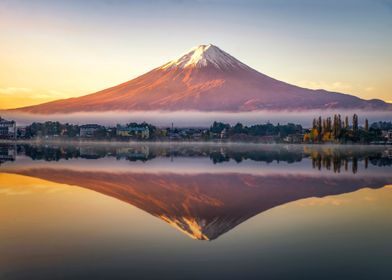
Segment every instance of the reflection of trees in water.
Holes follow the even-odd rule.
[[[24,146],[19,146],[18,151],[19,154],[23,154],[35,160],[55,161],[59,161],[61,159],[66,159],[66,160],[80,157],[80,153],[78,149],[72,146],[58,146],[34,145],[22,145]]]
[[[119,160],[123,159],[131,161],[138,161],[136,160],[146,161],[154,158],[155,156],[149,152],[149,150],[142,147],[140,148],[122,148],[106,147],[84,146],[59,146],[37,145],[23,145],[18,147],[18,153],[23,154],[35,160],[58,161],[62,159],[68,160],[73,158],[96,159],[107,157],[115,157]]]
[[[336,173],[339,173],[344,170],[346,172],[350,171],[355,174],[358,170],[358,163],[363,161],[364,168],[367,169],[369,165],[369,161],[373,165],[381,167],[382,166],[392,166],[392,157],[389,156],[389,150],[383,151],[385,152],[379,151],[355,150],[352,151],[348,150],[344,150],[328,149],[326,150],[314,150],[310,152],[312,163],[313,168],[317,168],[319,170],[324,169],[331,170]]]
[[[278,163],[281,161],[289,163],[299,162],[306,156],[300,152],[292,152],[285,150],[287,151],[247,151],[245,152],[227,151],[223,153],[221,152],[212,152],[208,155],[214,163],[214,164],[227,161],[233,160],[239,163],[245,160],[249,160],[270,163],[274,161]]]
[[[140,161],[144,162],[152,159],[156,157],[157,156],[152,153],[151,154],[149,147],[147,146],[139,146],[141,147],[133,148],[122,148],[116,149],[115,153],[117,160],[126,159],[124,160],[133,161]]]
[[[324,169],[331,170],[336,173],[340,173],[343,170],[347,172],[349,169],[349,165],[351,162],[351,169],[353,173],[356,173],[358,169],[358,158],[354,156],[352,157],[343,157],[340,155],[335,156],[333,155],[325,155],[319,154],[316,156],[312,156],[312,164],[313,168],[317,168],[319,170]],[[367,168],[367,164],[365,164],[365,168]]]
[[[325,146],[259,146],[247,145],[239,146],[235,145],[231,146],[207,145],[148,145],[122,146],[109,145],[105,146],[81,145],[26,145],[8,145],[0,145],[2,154],[8,155],[9,151],[17,149],[17,153],[25,155],[35,160],[58,161],[62,159],[68,160],[74,158],[97,159],[105,157],[113,157],[118,160],[139,161],[147,161],[159,157],[167,157],[174,158],[178,157],[201,158],[208,158],[215,164],[231,161],[231,160],[240,163],[246,160],[270,163],[275,161],[278,165],[280,162],[293,163],[302,161],[303,158],[310,158],[313,168],[320,170],[323,169],[330,170],[337,173],[342,172],[357,172],[359,162],[363,162],[364,167],[368,168],[369,164],[380,167],[392,165],[392,150],[381,147],[348,147],[348,148]]]

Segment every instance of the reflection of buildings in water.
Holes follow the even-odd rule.
[[[102,157],[98,152],[96,148],[89,146],[83,146],[79,148],[79,155],[81,158],[92,159],[97,159]]]
[[[139,144],[123,146],[109,145],[105,146],[89,145],[84,144],[79,146],[65,145],[18,145],[18,150],[25,152],[23,153],[33,159],[54,160],[77,158],[96,159],[106,157],[113,157],[130,161],[147,161],[159,157],[165,158],[169,157],[173,160],[177,157],[200,158],[209,158],[215,164],[219,164],[231,161],[239,163],[246,161],[273,163],[279,164],[281,161],[290,164],[300,162],[304,159],[310,160],[313,167],[320,170],[323,169],[330,170],[336,173],[345,172],[350,172],[354,173],[358,172],[358,166],[363,165],[367,169],[369,165],[380,166],[392,166],[392,150],[384,147],[348,147],[350,148],[316,146],[318,147],[300,146],[276,146],[272,145],[266,146],[258,146],[250,145],[246,146],[198,145],[193,146],[187,145],[159,145]]]
[[[218,173],[214,174],[204,173],[199,174],[147,173],[83,171],[69,169],[43,168],[34,168],[26,169],[22,168],[18,170],[14,169],[12,173],[19,174],[70,185],[75,185],[102,193],[133,205],[168,223],[182,232],[196,239],[203,240],[213,240],[252,217],[271,208],[304,198],[336,195],[355,191],[365,187],[374,188],[379,188],[392,182],[386,177],[371,177],[339,176],[318,178],[314,176],[294,175],[266,175],[262,176],[246,174],[230,173]]]
[[[116,155],[117,159],[121,159],[123,158],[130,161],[138,161],[138,160],[142,161],[146,161],[151,159],[155,157],[155,156],[150,153],[150,148],[146,145],[140,145],[142,146],[132,147],[134,148],[125,147],[117,148],[116,151]]]
[[[16,157],[17,149],[16,145],[0,145],[0,164],[1,164],[7,161],[15,161]]]
[[[388,148],[390,149],[386,149],[385,152],[386,156],[391,159],[392,159],[392,149]]]

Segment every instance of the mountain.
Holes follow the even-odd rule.
[[[379,100],[364,100],[354,96],[322,90],[312,90],[296,86],[274,79],[259,72],[246,65],[214,45],[201,45],[192,49],[186,54],[128,82],[85,96],[55,101],[39,105],[20,108],[15,110],[41,114],[122,110],[129,111],[162,110],[171,111],[184,110],[236,112],[273,109],[280,110],[325,109],[337,108],[354,109],[369,109],[392,110],[392,105]]]
[[[64,184],[80,186],[120,200],[132,205],[164,221],[192,238],[200,240],[213,240],[254,216],[270,209],[296,200],[313,197],[321,197],[346,193],[356,191],[365,187],[377,189],[390,183],[389,179],[384,176],[359,178],[346,176],[317,178],[317,176],[295,175],[268,175],[264,176],[234,173],[224,173],[212,174],[208,173],[190,174],[164,173],[150,173],[87,171],[80,171],[76,169],[43,167],[39,168],[27,168],[23,166],[19,168],[13,168],[5,172],[27,176]]]

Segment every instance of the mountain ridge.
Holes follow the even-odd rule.
[[[289,84],[278,80],[261,73],[243,63],[214,45],[210,44],[197,46],[178,58],[171,61],[127,82],[84,96],[54,101],[37,105],[14,109],[13,110],[25,112],[46,114],[100,111],[150,111],[154,110],[169,111],[215,111],[238,112],[264,110],[288,110],[333,109],[337,108],[350,109],[369,109],[392,110],[392,104],[377,99],[365,100],[351,95],[323,90],[312,90]]]

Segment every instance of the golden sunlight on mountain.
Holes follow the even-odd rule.
[[[390,110],[392,105],[379,100],[364,100],[353,95],[327,91],[323,89],[313,90],[296,86],[266,75],[250,67],[217,46],[211,44],[196,46],[183,55],[136,78],[100,91],[72,99],[60,100],[22,108],[17,108],[15,112],[23,112],[39,114],[55,114],[60,113],[124,111],[152,111],[157,110],[172,111],[229,112],[246,112],[264,110],[288,110],[339,109]],[[343,85],[336,83],[337,89]]]
[[[185,234],[194,239],[201,240],[211,240],[208,236],[203,233],[203,229],[199,221],[198,223],[195,218],[191,218],[183,217],[176,219],[172,219],[164,215],[160,215],[159,218],[160,218],[178,230]]]

